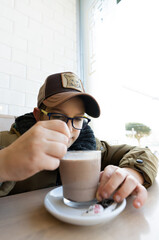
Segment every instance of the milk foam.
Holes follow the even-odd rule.
[[[91,150],[89,151],[68,151],[62,159],[63,160],[70,160],[74,161],[75,160],[90,160],[94,159],[99,158],[100,154],[101,156],[101,151]]]

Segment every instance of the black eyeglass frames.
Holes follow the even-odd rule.
[[[42,113],[49,117],[49,120],[60,120],[66,122],[64,123],[68,123],[69,119],[71,121],[72,125],[72,127],[78,130],[81,130],[85,128],[91,120],[92,119],[90,119],[87,117],[86,116],[78,117],[71,118],[63,114],[59,113],[50,113],[42,109],[40,109]]]

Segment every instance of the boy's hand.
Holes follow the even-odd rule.
[[[65,154],[67,151],[67,146],[70,135],[70,133],[66,123],[58,120],[50,120],[48,121],[40,121],[35,124],[30,130],[25,133],[9,146],[5,148],[0,151],[0,181],[10,181],[8,180],[17,181],[22,180],[27,178],[42,170],[54,170],[59,167],[60,160]]]
[[[135,195],[135,199],[133,201],[133,205],[135,208],[139,208],[144,205],[145,202],[147,198],[147,191],[143,185],[142,187],[143,179],[141,175],[141,174],[134,170],[129,168],[121,168],[116,166],[110,165],[105,168],[103,172],[101,172],[100,180],[100,184],[98,188],[96,196],[97,200],[101,201],[104,198],[109,198],[114,193],[113,197],[116,202],[120,202],[125,198],[132,194]]]

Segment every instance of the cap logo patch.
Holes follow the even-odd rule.
[[[74,89],[79,91],[84,92],[84,91],[81,80],[74,74],[72,73],[63,73],[61,74],[62,80],[62,84],[64,88],[69,88]]]

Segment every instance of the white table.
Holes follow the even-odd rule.
[[[97,225],[88,227],[76,226],[61,222],[48,213],[44,206],[43,201],[46,194],[51,188],[34,191],[5,197],[0,199],[0,240],[52,240],[50,239],[59,240],[123,240],[159,240],[159,178],[158,176],[154,184],[148,191],[148,199],[144,207],[138,210],[132,206],[132,198],[130,197],[127,201],[127,205],[124,211],[113,220],[110,223]]]

